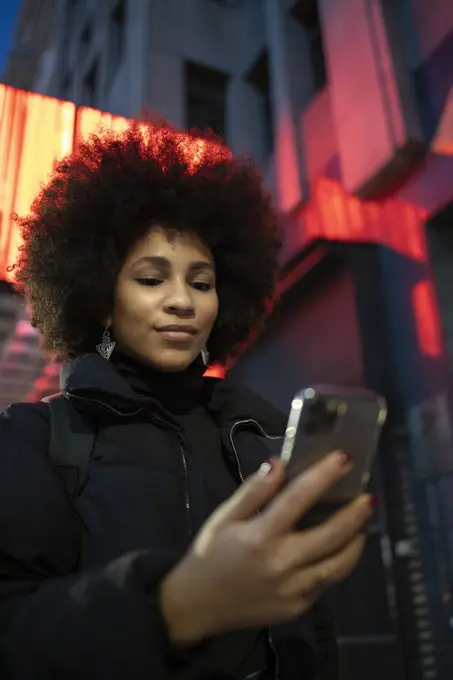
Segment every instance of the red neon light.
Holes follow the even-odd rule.
[[[81,138],[85,138],[101,125],[121,133],[130,122],[125,118],[87,108],[76,109],[74,104],[0,85],[0,147],[2,151],[0,158],[0,278],[11,279],[6,267],[15,260],[20,238],[12,217],[14,213],[23,215],[29,212],[31,203],[40,186],[48,177],[55,161],[73,150]],[[427,217],[424,209],[389,199],[377,202],[370,201],[364,202],[347,194],[338,183],[323,178],[318,181],[311,201],[298,216],[297,227],[288,237],[288,249],[295,253],[316,238],[382,243],[418,261],[425,261],[426,255],[423,224]],[[212,142],[192,138],[181,132],[181,144],[193,167],[201,161],[205,150]],[[153,125],[143,124],[143,134],[148,134]],[[219,146],[219,155],[230,154],[225,148]]]
[[[216,378],[223,379],[225,378],[226,371],[225,367],[224,367],[219,364],[215,364],[213,365],[208,367],[204,375],[206,377]]]
[[[13,217],[16,213],[22,216],[29,213],[32,201],[38,193],[41,184],[46,182],[55,162],[76,149],[78,141],[96,131],[100,126],[112,129],[119,133],[123,132],[131,122],[124,118],[88,108],[77,109],[73,103],[18,90],[0,84],[0,279],[12,280],[12,274],[6,270],[15,260],[17,249],[20,245],[20,235]],[[230,156],[230,150],[212,141],[195,138],[180,132],[180,144],[190,167],[195,168],[202,160],[207,149],[215,148],[220,159]],[[142,135],[149,135],[153,130],[153,123],[141,123]],[[158,144],[160,135],[156,134],[149,141]]]
[[[434,288],[432,283],[427,280],[423,280],[414,285],[412,292],[412,305],[419,347],[422,354],[429,357],[437,357],[443,354],[443,345],[438,310]]]
[[[381,243],[415,260],[422,262],[427,260],[424,230],[424,223],[428,217],[426,211],[418,206],[407,204],[391,199],[376,201],[362,201],[346,192],[338,183],[321,177],[315,185],[311,202],[303,207],[296,219],[297,227],[292,234],[287,234],[288,242],[287,247],[289,252],[296,252],[316,239],[320,239],[359,242]]]
[[[20,244],[20,236],[13,218],[14,213],[22,215],[29,213],[31,203],[37,192],[41,183],[46,181],[56,160],[61,158],[72,150],[75,113],[75,104],[21,91],[0,84],[0,275],[0,279],[10,280],[11,276],[6,268],[15,260],[17,248]]]

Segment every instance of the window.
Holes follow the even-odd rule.
[[[74,26],[77,25],[77,16],[79,8],[78,4],[78,0],[68,0],[65,7],[64,30],[63,42],[65,45],[69,39],[73,36],[74,32]]]
[[[87,23],[85,27],[81,34],[81,39],[80,37],[81,44],[87,47],[90,45],[92,37],[92,31],[91,24]]]
[[[92,29],[90,23],[87,23],[81,33],[78,46],[79,61],[82,65],[89,54],[92,37]]]
[[[226,139],[226,101],[228,81],[228,74],[191,62],[187,62],[185,67],[186,123],[187,128],[209,129]]]
[[[224,6],[236,9],[241,7],[243,0],[212,0],[210,1],[215,2],[220,5],[224,5]]]
[[[322,88],[326,83],[327,77],[322,32],[316,0],[299,0],[294,7],[292,11],[293,16],[297,19],[304,28],[306,32],[308,40],[314,86],[316,91]]]
[[[78,8],[79,4],[79,0],[68,0],[67,2],[67,6],[66,10],[67,12],[67,16],[73,18],[74,14],[74,13]]]
[[[61,89],[61,98],[64,100],[71,100],[73,95],[73,82],[72,73],[66,72],[62,80]]]
[[[261,112],[263,143],[264,152],[266,156],[273,152],[274,148],[274,118],[272,108],[272,103],[270,86],[269,63],[268,53],[265,49],[260,55],[249,72],[247,80],[259,93],[261,101]]]
[[[98,58],[92,63],[83,80],[83,84],[82,105],[96,108],[98,91],[98,77],[99,67]]]
[[[108,33],[108,80],[111,81],[118,69],[123,57],[125,42],[125,20],[126,16],[124,0],[118,0],[110,13]]]

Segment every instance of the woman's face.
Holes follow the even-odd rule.
[[[110,324],[113,329],[115,340],[123,352],[159,370],[173,372],[182,371],[190,365],[205,347],[218,313],[218,299],[216,290],[214,262],[210,252],[196,236],[184,233],[169,233],[159,227],[152,227],[144,239],[135,245],[129,254],[120,272],[115,292],[113,315]]]

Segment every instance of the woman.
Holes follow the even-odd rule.
[[[364,496],[324,525],[304,532],[293,531],[296,522],[324,491],[351,467],[347,456],[335,453],[282,490],[283,472],[279,460],[270,460],[261,435],[282,436],[286,418],[251,392],[203,376],[207,362],[227,362],[260,326],[272,297],[279,245],[275,215],[250,162],[231,158],[224,147],[178,134],[166,125],[147,127],[134,125],[121,136],[101,132],[60,163],[32,207],[32,214],[20,221],[24,244],[14,271],[46,346],[70,358],[62,373],[62,393],[96,433],[87,480],[79,495],[71,499],[49,458],[49,406],[45,403],[13,405],[0,419],[0,499],[0,658],[4,680],[222,678],[333,679],[337,674],[335,641],[318,599],[329,584],[347,577],[362,553],[364,527],[372,512],[370,498]]]

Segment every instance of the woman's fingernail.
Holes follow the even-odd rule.
[[[352,455],[346,452],[342,451],[338,453],[339,457],[339,464],[343,467],[349,466],[352,464],[353,460]]]
[[[375,510],[377,506],[377,499],[376,495],[371,495],[369,498],[369,504],[372,510]]]
[[[272,469],[272,463],[268,461],[263,463],[262,464],[258,470],[258,474],[262,476],[267,476],[270,472]]]

